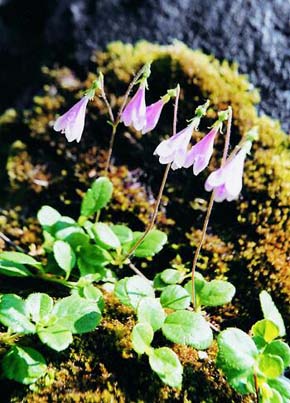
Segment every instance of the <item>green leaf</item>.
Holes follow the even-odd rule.
[[[282,397],[285,401],[285,403],[289,401],[290,401],[290,380],[287,378],[283,376],[280,377],[276,379],[271,379],[268,381],[269,385],[280,393]]]
[[[134,253],[135,256],[140,258],[145,257],[149,257],[153,256],[159,252],[160,252],[164,245],[167,241],[167,235],[164,233],[158,230],[153,230],[148,233],[146,237],[143,241],[136,249]],[[134,243],[138,241],[143,234],[144,233],[139,233],[138,237],[137,238],[134,242]]]
[[[280,335],[281,337],[285,336],[286,332],[284,322],[282,317],[271,297],[270,294],[265,291],[262,291],[259,296],[262,310],[265,319],[268,319],[275,323],[279,328]]]
[[[105,271],[104,267],[100,266],[95,266],[86,262],[83,258],[79,258],[77,261],[77,265],[81,276],[81,278],[90,275],[94,275],[94,281],[98,282],[102,280],[105,275]]]
[[[162,290],[166,287],[167,287],[168,284],[164,282],[161,278],[161,273],[157,273],[159,274],[156,274],[153,280],[153,285],[154,289],[161,291]]]
[[[154,298],[142,298],[138,306],[137,313],[138,321],[142,323],[146,323],[150,324],[154,332],[160,329],[164,322],[166,316],[164,311],[161,305],[159,300]]]
[[[23,347],[13,346],[5,355],[2,362],[2,367],[3,375],[7,378],[19,382],[23,384],[30,384],[36,382],[39,378],[45,374],[47,368],[45,360],[41,354],[37,351],[31,348],[27,347]]]
[[[139,354],[143,354],[148,352],[150,348],[150,345],[153,339],[154,335],[154,333],[152,327],[147,323],[139,323],[134,326],[132,333],[132,341],[133,349]]]
[[[99,267],[103,267],[107,265],[112,259],[110,253],[100,247],[96,245],[89,245],[80,248],[79,254],[80,258],[90,265]]]
[[[258,367],[264,376],[270,379],[274,379],[279,377],[283,372],[284,367],[283,362],[283,360],[278,356],[270,354],[267,354],[263,353],[259,359],[258,363]]]
[[[48,318],[52,310],[53,306],[53,302],[52,298],[48,295],[44,293],[35,293],[29,295],[25,302],[26,312],[28,316],[29,314],[33,322],[37,323],[41,321],[45,321],[49,319]]]
[[[38,220],[40,223],[42,227],[50,227],[54,225],[57,221],[61,220],[61,215],[58,211],[53,208],[49,206],[45,205],[46,206],[42,206],[37,215]]]
[[[73,339],[71,331],[65,328],[61,323],[57,323],[50,326],[38,329],[37,333],[40,339],[43,343],[47,345],[54,350],[59,351],[63,351],[72,343]]]
[[[154,291],[149,281],[137,275],[135,276],[129,277],[127,281],[125,282],[126,292],[128,296],[130,302],[130,306],[131,306],[135,309],[137,309],[138,305],[142,298],[146,297],[150,297],[154,298]]]
[[[165,283],[168,284],[174,284],[179,283],[183,280],[184,276],[180,271],[173,269],[167,269],[160,273],[161,280]]]
[[[113,190],[113,186],[110,180],[106,177],[100,177],[95,181],[90,189],[86,193],[83,199],[81,207],[81,215],[89,217],[99,210],[105,207],[111,199]]]
[[[18,333],[31,334],[35,333],[35,327],[29,320],[26,315],[25,306],[25,302],[21,298],[16,295],[12,294],[5,294],[0,297],[0,322],[4,325],[8,327],[12,332]]]
[[[115,284],[114,293],[121,303],[127,306],[131,306],[130,299],[128,295],[127,290],[126,284],[129,278],[128,277],[120,280]]]
[[[266,346],[264,353],[269,354],[276,355],[280,357],[283,361],[284,365],[284,369],[290,366],[290,349],[288,345],[284,342],[280,340],[275,340]]]
[[[101,313],[97,304],[97,303],[91,301],[80,297],[77,295],[72,295],[58,301],[54,306],[53,313],[57,319],[56,324],[74,333],[84,333],[88,332],[93,331],[100,322],[101,318]]]
[[[200,294],[202,289],[207,282],[206,281],[203,276],[199,272],[195,272],[195,299],[197,307],[198,307],[201,305],[200,298]],[[192,293],[192,282],[191,280],[187,282],[184,287],[190,295],[191,297]]]
[[[0,254],[0,259],[18,264],[25,265],[29,265],[38,268],[42,266],[41,263],[36,260],[30,256],[26,254],[19,252],[3,252],[1,253]]]
[[[120,242],[122,245],[126,243],[131,242],[133,239],[133,233],[131,229],[124,225],[114,225],[110,227],[112,230],[118,238]]]
[[[253,370],[253,368],[258,351],[255,344],[249,335],[237,328],[228,328],[220,333],[218,337],[218,349],[217,363],[218,367],[222,369],[226,376],[231,378],[234,376],[249,370]]]
[[[156,372],[160,379],[166,384],[172,387],[181,388],[182,382],[182,378],[183,368],[177,356],[174,351],[167,347],[163,347],[156,349],[152,350],[149,356],[149,363],[153,371]]]
[[[208,348],[211,344],[213,340],[213,337],[211,329],[208,323],[203,316],[199,313],[192,312],[183,310],[185,311],[179,311],[169,314],[166,318],[164,323],[162,327],[162,331],[166,338],[171,341],[179,344],[188,345],[201,350]]]
[[[164,307],[176,310],[185,309],[189,307],[191,299],[190,295],[188,293],[182,286],[178,285],[168,285],[162,292],[160,298],[161,305]]]
[[[5,275],[11,277],[25,277],[32,276],[32,274],[24,265],[7,261],[3,260],[0,260],[0,274]]]
[[[229,303],[232,299],[235,293],[235,287],[230,283],[226,281],[220,280],[213,280],[205,283],[199,292],[200,304],[206,306],[216,306],[223,305]]]
[[[274,323],[270,320],[264,319],[255,323],[252,327],[252,331],[254,336],[258,336],[263,337],[266,342],[268,343],[270,342],[279,336],[279,327]]]
[[[120,247],[121,245],[119,239],[108,225],[104,223],[95,223],[92,229],[95,236],[95,240],[97,244],[106,249],[116,249]]]
[[[63,241],[59,240],[54,243],[53,248],[54,257],[57,263],[61,269],[65,271],[66,275],[66,279],[68,279],[71,272],[71,271],[75,265],[76,261],[76,257],[74,252],[70,245]]]
[[[90,239],[88,235],[84,233],[77,231],[75,231],[75,227],[70,227],[68,232],[66,232],[65,236],[63,236],[62,240],[68,243],[75,252],[79,250],[82,246],[83,247],[89,246]],[[62,231],[62,235],[64,235],[63,233]]]

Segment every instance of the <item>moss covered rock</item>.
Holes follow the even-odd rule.
[[[260,137],[245,165],[244,186],[239,200],[229,203],[215,204],[208,235],[203,248],[198,268],[208,278],[227,278],[237,287],[237,295],[231,305],[210,311],[212,319],[223,328],[229,324],[248,330],[253,323],[262,316],[258,307],[258,293],[263,289],[270,291],[286,321],[289,317],[289,262],[286,257],[289,246],[289,139],[277,123],[265,116],[258,116],[256,106],[259,101],[259,93],[238,70],[237,66],[190,49],[181,43],[163,47],[142,41],[134,46],[118,42],[110,45],[106,51],[94,53],[92,69],[85,81],[81,81],[69,69],[43,70],[48,80],[41,93],[36,96],[32,110],[17,113],[7,112],[1,119],[1,167],[6,166],[6,175],[0,177],[3,194],[0,216],[0,229],[11,237],[14,242],[38,254],[42,253],[38,226],[35,222],[36,212],[42,204],[49,204],[70,216],[77,217],[82,195],[92,180],[102,172],[110,135],[105,108],[98,96],[89,106],[85,132],[80,144],[67,144],[62,135],[53,132],[52,127],[55,117],[79,98],[82,90],[89,87],[99,68],[104,72],[106,90],[113,108],[117,110],[127,86],[133,75],[145,62],[152,61],[152,74],[149,80],[148,102],[154,101],[177,83],[181,84],[181,96],[178,127],[183,128],[186,119],[191,118],[196,106],[208,98],[212,104],[208,116],[195,136],[200,138],[217,116],[217,111],[231,105],[233,109],[233,123],[232,146],[254,125],[258,128]],[[129,334],[135,320],[133,315],[108,295],[108,305],[101,327],[94,333],[76,339],[72,348],[56,357],[48,352],[51,361],[49,375],[34,387],[34,391],[20,390],[12,393],[14,402],[49,402],[174,401],[211,402],[252,401],[236,396],[214,365],[215,345],[211,348],[205,361],[201,361],[196,351],[191,348],[173,347],[185,365],[184,387],[180,392],[163,385],[150,371],[146,359],[138,359],[131,349]],[[110,177],[114,184],[113,204],[103,213],[108,221],[127,222],[134,230],[143,230],[152,209],[164,168],[152,154],[161,137],[171,132],[172,120],[172,106],[167,104],[156,131],[143,136],[123,126],[118,129]],[[149,276],[165,268],[181,265],[189,268],[194,250],[199,238],[208,196],[203,187],[207,173],[194,177],[190,169],[170,173],[157,223],[169,236],[168,246],[152,261],[144,261],[142,267]],[[220,136],[209,170],[218,166],[224,139]],[[0,248],[12,247],[2,242]]]

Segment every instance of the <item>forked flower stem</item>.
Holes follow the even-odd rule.
[[[103,87],[101,91],[101,95],[108,110],[110,121],[112,128],[111,136],[109,146],[107,158],[105,165],[105,175],[107,175],[109,170],[112,153],[116,134],[117,128],[119,124],[121,119],[122,113],[125,107],[130,93],[132,89],[139,79],[143,73],[146,65],[144,65],[137,73],[132,80],[129,85],[124,97],[122,104],[115,119],[110,103],[107,98]]]
[[[164,189],[170,169],[172,163],[168,163],[166,167],[163,176],[159,191],[152,216],[152,217],[145,231],[138,241],[134,244],[125,257],[124,260],[125,261],[131,256],[138,247],[144,240],[148,234],[152,229],[155,223],[157,216],[160,204]],[[176,133],[177,122],[178,102],[179,104],[180,87],[178,83],[176,90],[173,119],[173,127],[172,131],[174,136]]]
[[[192,273],[191,277],[192,283],[192,304],[194,309],[196,308],[196,304],[195,281],[195,272],[197,263],[202,246],[205,239],[208,225],[212,210],[214,202],[214,195],[215,197],[214,190],[211,195],[207,209],[206,216],[203,225],[202,231],[201,238],[195,252],[192,265]],[[232,121],[232,109],[230,106],[228,109],[228,113],[227,128],[223,153],[221,164],[221,167],[223,167],[226,161],[228,153],[230,142],[231,129]]]

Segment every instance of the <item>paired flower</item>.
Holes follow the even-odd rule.
[[[159,163],[164,164],[172,163],[172,169],[174,170],[183,167],[186,162],[187,158],[187,152],[188,146],[190,142],[193,130],[197,130],[200,122],[201,117],[205,115],[209,104],[208,100],[205,104],[198,107],[195,112],[195,117],[191,121],[189,125],[184,129],[171,137],[161,142],[154,151],[154,155],[159,155]],[[191,164],[187,165],[190,166]]]
[[[214,191],[214,200],[217,202],[221,202],[225,200],[230,201],[237,199],[241,191],[242,187],[242,182],[244,163],[247,154],[250,150],[252,143],[251,141],[246,141],[239,152],[233,157],[228,159],[224,166],[215,171],[210,174],[205,183],[205,187],[206,191]]]
[[[62,133],[64,133],[69,143],[75,140],[79,142],[81,138],[83,132],[85,120],[85,116],[87,104],[89,100],[89,96],[86,95],[64,114],[58,118],[55,122],[53,127],[55,131],[59,131]]]
[[[144,66],[144,71],[143,76],[140,81],[140,85],[139,88],[133,97],[123,110],[120,121],[124,123],[126,127],[127,126],[132,126],[143,134],[147,133],[155,128],[159,120],[163,107],[170,99],[172,97],[176,95],[176,90],[168,90],[166,95],[156,102],[146,107],[145,96],[145,91],[147,87],[147,79],[150,74],[150,64]]]

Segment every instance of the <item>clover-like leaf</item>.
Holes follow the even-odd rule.
[[[189,307],[191,299],[191,297],[188,293],[182,286],[178,285],[168,285],[162,292],[160,298],[161,305],[164,307],[176,310],[185,309]]]
[[[202,288],[200,289],[199,294],[200,304],[206,306],[218,306],[230,303],[235,293],[235,287],[230,283],[226,281],[220,280],[213,280],[209,282],[205,282]]]
[[[25,302],[26,314],[30,316],[33,322],[37,323],[41,321],[46,321],[48,318],[52,310],[53,306],[53,302],[52,298],[48,295],[44,293],[33,293],[35,294],[30,294],[27,298]]]
[[[53,248],[54,258],[61,269],[65,271],[66,275],[66,279],[68,279],[71,272],[71,271],[75,265],[76,261],[76,257],[74,252],[69,243],[59,240],[58,240],[54,243]]]
[[[253,369],[258,352],[257,348],[251,337],[241,330],[236,328],[228,328],[220,333],[218,337],[218,349],[217,363],[218,367],[222,369],[226,376],[230,378],[245,373],[246,378],[248,375],[247,371],[252,371]]]
[[[164,311],[158,299],[147,297],[149,298],[142,298],[138,306],[137,313],[138,321],[142,323],[147,323],[151,325],[153,332],[159,330],[162,326],[164,322],[166,316]]]
[[[273,341],[267,345],[264,351],[265,354],[270,354],[278,356],[282,359],[284,364],[284,368],[286,368],[290,366],[290,349],[288,345],[284,342],[280,340],[275,340]]]
[[[154,333],[152,327],[147,323],[139,323],[134,326],[132,333],[132,341],[133,349],[139,354],[143,354],[147,352],[149,352],[151,342],[152,342],[154,335]]]
[[[283,372],[284,367],[282,358],[280,357],[275,355],[263,353],[259,359],[258,362],[258,367],[264,376],[270,379],[274,379],[279,377]]]
[[[273,301],[270,294],[265,291],[262,291],[259,296],[262,310],[265,319],[268,319],[275,323],[279,328],[279,332],[281,337],[285,336],[286,332],[284,322],[282,317],[276,306]]]
[[[137,275],[135,276],[129,277],[125,283],[126,291],[128,297],[130,302],[130,305],[135,309],[137,309],[138,305],[142,298],[146,297],[150,297],[154,298],[154,290],[152,286],[149,281]]]
[[[30,384],[36,382],[39,378],[45,374],[47,368],[45,360],[41,354],[37,351],[28,347],[24,347],[14,346],[4,355],[2,362],[2,367],[3,375],[7,378],[19,382],[23,384]]]
[[[35,333],[35,328],[34,324],[30,322],[29,318],[27,316],[25,302],[18,296],[14,294],[5,294],[0,297],[0,322],[4,325],[8,327],[12,332],[18,333],[31,334]]]
[[[91,187],[84,196],[81,207],[81,215],[88,217],[92,215],[106,206],[111,199],[113,190],[113,186],[110,180],[106,177],[100,177],[95,181]]]
[[[95,302],[82,298],[75,294],[57,301],[53,309],[53,313],[57,319],[56,325],[68,330],[73,333],[85,333],[94,330],[100,322],[101,318],[101,313],[98,306]]]
[[[170,285],[173,284],[179,283],[183,280],[184,276],[180,271],[173,269],[167,269],[160,273],[160,277],[163,282]]]
[[[92,228],[92,230],[94,234],[96,243],[101,247],[105,249],[115,249],[120,248],[121,244],[118,237],[117,236],[110,227],[110,226],[104,223],[96,223]]]
[[[153,256],[159,252],[160,252],[164,245],[167,241],[167,236],[164,232],[157,230],[151,230],[147,235],[140,245],[137,247],[134,253],[135,256],[140,258],[145,257],[149,257]],[[135,237],[134,243],[138,241],[143,234],[141,233],[134,233]]]
[[[156,372],[160,379],[166,384],[172,387],[181,388],[183,368],[180,362],[176,353],[167,347],[163,347],[152,350],[149,356],[149,363],[153,371]]]
[[[72,332],[64,327],[66,324],[57,323],[49,326],[38,329],[37,333],[41,341],[45,344],[51,348],[56,351],[62,351],[66,349],[73,341]]]
[[[51,207],[46,205],[45,205],[41,207],[41,208],[38,212],[37,216],[38,220],[42,227],[52,227],[56,222],[61,220],[61,215],[58,211]]]
[[[192,312],[184,310],[182,310],[169,314],[166,318],[162,327],[162,331],[166,338],[171,341],[175,343],[191,346],[201,350],[208,348],[211,344],[213,340],[213,336],[212,331],[208,323],[203,316],[199,313]]]
[[[128,227],[124,225],[114,225],[110,227],[112,230],[118,238],[120,242],[122,245],[129,242],[133,241],[133,234],[132,230]]]
[[[262,337],[268,344],[270,342],[279,336],[279,327],[273,322],[270,320],[264,319],[255,323],[252,328],[253,335],[257,337],[258,336]]]

